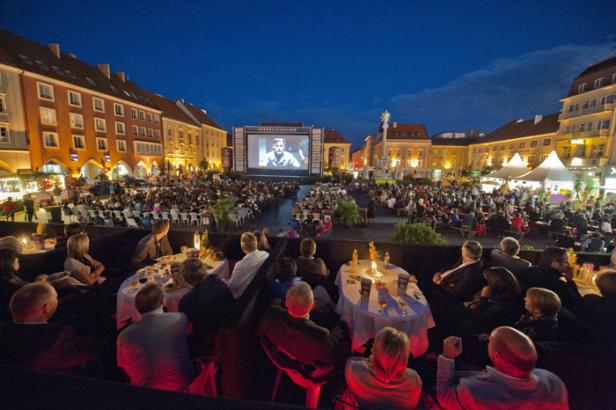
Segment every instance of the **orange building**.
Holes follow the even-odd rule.
[[[74,55],[61,53],[59,44],[51,44],[46,47],[5,31],[0,31],[0,63],[15,67],[21,71],[22,91],[31,160],[33,170],[42,172],[79,174],[90,179],[103,172],[112,178],[127,174],[139,176],[159,172],[163,157],[161,111],[141,88],[127,79],[123,71],[112,74],[108,64],[100,64],[95,67],[79,60]]]

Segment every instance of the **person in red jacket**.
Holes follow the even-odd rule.
[[[15,210],[16,206],[15,202],[13,202],[12,197],[8,197],[6,201],[3,203],[2,208],[3,213],[6,217],[6,220],[9,221],[9,220],[14,221]]]

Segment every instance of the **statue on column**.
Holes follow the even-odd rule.
[[[382,143],[383,147],[382,148],[381,167],[384,172],[388,169],[387,156],[387,131],[389,126],[389,122],[391,117],[391,115],[387,110],[382,113],[380,118],[381,120],[383,137],[382,138]]]

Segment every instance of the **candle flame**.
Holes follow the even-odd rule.
[[[24,236],[24,238],[22,238],[21,243],[25,245],[27,244],[27,240]]]

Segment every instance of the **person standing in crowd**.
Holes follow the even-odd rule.
[[[384,327],[377,335],[369,359],[364,358],[352,357],[347,360],[345,372],[345,378],[348,389],[343,396],[343,401],[348,402],[352,401],[357,403],[360,408],[375,406],[391,409],[416,409],[419,403],[422,387],[422,379],[416,371],[407,367],[410,349],[410,343],[405,333],[390,327]]]
[[[138,243],[131,261],[131,265],[148,264],[156,259],[168,255],[172,255],[173,251],[167,237],[170,226],[168,220],[158,220],[152,227],[152,233],[141,239]]]
[[[561,409],[568,409],[568,397],[566,387],[560,378],[547,370],[536,369],[537,353],[534,344],[530,338],[514,328],[503,326],[493,330],[489,336],[488,353],[494,367],[488,366],[481,372],[467,372],[456,375],[455,368],[455,359],[463,353],[462,339],[452,336],[443,340],[443,353],[438,358],[437,383],[437,396],[440,406],[446,410],[479,409],[498,409],[543,408],[552,410]]]
[[[24,196],[23,200],[23,204],[25,212],[25,221],[29,222],[30,223],[32,222],[35,216],[34,202],[30,194],[28,194]]]
[[[188,320],[182,312],[163,312],[163,291],[155,284],[147,284],[136,294],[135,303],[136,308],[142,316],[141,320],[130,325],[119,334],[117,341],[117,364],[125,370],[129,377],[132,385],[158,389],[182,392],[186,390],[195,375],[195,370],[189,356],[187,339],[188,331]]]
[[[7,222],[9,221],[9,220],[14,222],[14,217],[16,208],[16,204],[15,203],[12,199],[13,198],[9,196],[6,201],[2,204],[2,210]]]

